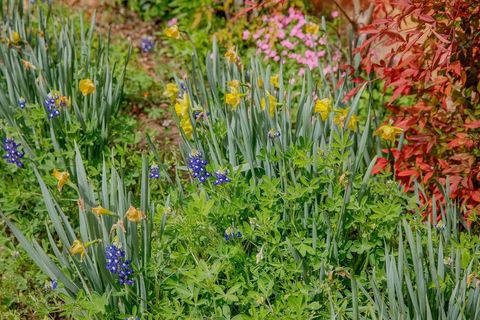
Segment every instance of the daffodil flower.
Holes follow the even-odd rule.
[[[20,44],[21,40],[20,34],[18,32],[14,31],[14,33],[13,31],[9,40],[8,38],[8,43],[11,44],[17,45]]]
[[[174,107],[175,109],[175,111],[178,117],[182,118],[188,115],[189,103],[189,99],[187,94],[185,94],[182,99],[177,99],[177,101]]]
[[[225,54],[225,58],[231,63],[236,63],[238,59],[238,56],[236,52],[234,47],[230,47]]]
[[[315,23],[311,22],[310,22],[306,24],[306,33],[311,34],[317,34],[319,31],[319,25]]]
[[[235,90],[232,91],[234,92],[228,93],[225,96],[225,102],[228,106],[229,105],[234,109],[240,104],[241,94],[239,93]]]
[[[187,138],[190,139],[192,138],[193,128],[192,124],[188,116],[182,118],[180,125]]]
[[[85,257],[86,248],[83,243],[79,240],[74,240],[74,241],[70,249],[70,252],[72,255],[79,254],[80,256],[81,261],[83,261],[84,255]]]
[[[328,98],[323,98],[325,99],[317,100],[314,107],[314,112],[320,114],[322,120],[325,121],[328,117],[329,114],[332,110],[332,103],[330,99]]]
[[[272,87],[279,88],[279,75],[277,74],[278,75],[274,75],[270,77],[270,83],[274,86]]]
[[[169,38],[176,39],[180,39],[180,33],[179,29],[177,25],[173,25],[164,30],[164,34]]]
[[[57,187],[57,188],[60,193],[63,187],[63,186],[69,182],[70,174],[66,171],[61,172],[55,169],[52,173],[52,176],[56,178],[58,180]]]
[[[277,102],[275,96],[274,96],[267,92],[267,94],[269,101],[269,113],[272,118],[274,115]],[[266,102],[265,98],[262,98],[261,101],[261,109],[264,110],[265,110],[266,106]]]
[[[99,206],[96,207],[91,209],[94,214],[98,216],[107,215],[111,214],[111,212],[107,209],[99,205]]]
[[[168,83],[166,86],[165,90],[163,93],[163,95],[167,97],[172,101],[173,101],[177,98],[179,91],[179,90],[178,86],[174,83]]]
[[[144,213],[141,211],[132,206],[130,206],[126,213],[126,218],[127,216],[128,221],[137,223],[144,219],[145,217]]]
[[[348,108],[344,109],[341,109],[336,111],[336,115],[334,119],[334,123],[342,128],[344,127],[346,118],[347,118],[349,110]],[[349,121],[347,125],[348,129],[355,131],[357,127],[358,122],[358,118],[356,115],[352,114]]]
[[[379,127],[373,134],[373,136],[378,135],[383,139],[392,143],[395,143],[396,137],[397,135],[402,133],[404,129],[387,124]]]
[[[231,91],[235,91],[239,89],[240,84],[239,80],[231,80],[229,81],[228,81],[227,85],[230,89]]]
[[[90,79],[81,79],[79,83],[79,88],[84,97],[94,92],[95,90],[95,86],[92,80]]]

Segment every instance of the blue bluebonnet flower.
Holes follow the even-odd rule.
[[[152,51],[155,45],[154,38],[150,36],[144,36],[143,38],[142,36],[140,47],[142,52],[145,53]]]
[[[4,159],[5,157],[7,163],[9,163],[16,164],[18,168],[23,168],[24,166],[23,162],[21,160],[24,156],[24,152],[19,151],[18,148],[21,145],[16,143],[15,142],[13,138],[4,138],[3,147],[3,148],[6,153],[6,155],[4,155]]]
[[[69,104],[69,100],[66,96],[62,96],[58,91],[53,91],[49,93],[44,101],[44,105],[48,113],[48,119],[52,119],[59,116],[60,112],[59,108],[62,107],[67,107]]]
[[[27,101],[26,100],[26,99],[22,97],[21,96],[18,100],[19,107],[22,109],[24,109]]]
[[[45,282],[44,287],[45,290],[49,290],[48,291],[57,289],[58,285],[57,281],[56,279],[52,279],[52,280],[48,282],[48,281]]]
[[[188,166],[190,170],[191,169],[193,173],[193,177],[196,178],[199,182],[203,183],[212,175],[206,170],[206,166],[208,163],[203,157],[202,153],[196,150],[192,150],[192,151],[189,156],[188,162]]]
[[[221,170],[216,172],[215,171],[215,175],[214,173],[216,179],[214,183],[216,185],[218,185],[230,182],[230,180],[227,176],[228,172],[227,170]]]
[[[236,232],[233,227],[229,227],[225,230],[224,235],[224,239],[227,241],[232,240],[236,238],[240,238],[243,236],[241,232],[237,230]]]
[[[274,138],[279,138],[281,134],[280,133],[280,132],[273,129],[271,129],[268,133],[268,138],[272,140],[276,139]]]
[[[149,177],[152,179],[158,179],[160,178],[159,167],[156,165],[152,165],[150,169],[150,172]]]
[[[133,279],[130,279],[130,277],[133,273],[133,269],[131,266],[131,260],[125,260],[125,252],[113,244],[107,246],[105,250],[106,260],[106,268],[113,274],[117,274],[120,285],[127,285],[132,286],[134,283]]]
[[[181,94],[182,94],[188,91],[188,89],[184,81],[180,81],[179,84]]]

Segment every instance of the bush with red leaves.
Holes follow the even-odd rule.
[[[429,198],[421,199],[427,204],[431,204],[433,194],[437,200],[444,201],[441,185],[445,184],[448,175],[450,183],[450,197],[455,200],[464,208],[470,224],[480,213],[480,94],[480,1],[452,0],[403,0],[397,1],[377,1],[372,22],[359,31],[368,37],[357,50],[361,53],[363,70],[372,77],[383,81],[385,90],[391,89],[393,94],[386,106],[395,125],[405,130],[405,142],[400,151],[391,150],[395,161],[395,175],[410,191],[415,180],[423,184]],[[402,96],[414,97],[412,105],[402,105]],[[378,165],[386,165],[387,161],[380,161]]]

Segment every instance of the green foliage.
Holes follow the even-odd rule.
[[[79,235],[70,221],[71,214],[64,212],[39,174],[37,168],[33,169],[38,179],[51,223],[47,227],[49,245],[55,256],[53,260],[34,239],[31,243],[14,224],[6,220],[8,227],[40,269],[52,279],[56,279],[62,283],[61,293],[75,298],[82,290],[88,300],[97,299],[94,294],[106,295],[109,310],[113,309],[125,313],[133,313],[134,307],[144,311],[152,284],[146,272],[151,253],[150,249],[154,208],[150,198],[147,180],[147,161],[143,160],[139,200],[135,200],[132,194],[127,192],[122,179],[116,169],[112,166],[109,175],[105,161],[103,165],[100,187],[95,188],[88,182],[84,164],[77,148],[75,160],[77,181],[75,188],[78,192],[78,211]],[[120,286],[117,280],[106,269],[105,247],[111,243],[115,243],[127,252],[127,256],[135,267],[135,286],[131,288]],[[145,214],[145,218],[137,223],[128,221],[125,213],[130,206],[135,206]],[[68,250],[78,238],[87,251],[84,260],[72,255]],[[106,215],[95,215],[92,209],[101,206],[110,212]],[[131,296],[138,297],[132,304]],[[85,310],[84,315],[88,317],[90,311]],[[53,227],[54,233],[49,229]],[[101,312],[95,309],[95,313]]]
[[[42,6],[30,7],[24,11],[21,5],[14,2],[4,10],[2,17],[4,27],[2,36],[4,40],[0,45],[0,55],[4,63],[0,69],[0,115],[6,122],[6,134],[13,134],[19,137],[29,157],[35,158],[38,153],[44,152],[44,140],[48,140],[48,149],[61,154],[61,150],[72,150],[74,140],[78,141],[88,159],[97,158],[109,139],[112,120],[118,113],[122,94],[126,60],[117,72],[116,63],[109,62],[109,41],[94,33],[95,16],[89,28],[84,27],[83,19],[79,19],[78,28],[75,20],[54,19]],[[59,96],[65,96],[70,106],[59,107],[60,116],[49,121],[44,105],[48,92],[59,91]],[[83,79],[91,79],[95,86],[95,92],[85,96],[80,92],[79,83]],[[24,98],[28,102],[24,110],[18,106],[18,98]],[[14,41],[15,34],[20,38]]]

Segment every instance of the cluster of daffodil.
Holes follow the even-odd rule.
[[[36,20],[28,18],[28,14],[19,17],[11,14],[21,7],[14,0],[7,6],[19,6],[2,12],[4,25],[12,28],[5,28],[0,46],[0,59],[3,63],[0,73],[0,83],[2,87],[10,89],[0,91],[0,119],[5,120],[9,127],[6,131],[16,132],[22,136],[22,144],[26,150],[26,156],[35,158],[37,153],[44,152],[35,148],[44,144],[42,140],[46,138],[55,142],[56,151],[62,154],[61,150],[74,142],[66,138],[66,133],[80,127],[79,134],[86,135],[75,138],[82,141],[87,136],[96,140],[94,144],[87,144],[81,147],[89,150],[85,153],[92,157],[100,156],[107,143],[111,122],[118,112],[122,96],[125,73],[126,61],[118,77],[113,75],[119,72],[110,66],[109,45],[101,39],[94,38],[94,33],[84,26],[83,20],[77,21],[68,21],[59,25],[50,23],[48,18]],[[33,124],[30,117],[33,108],[45,108],[46,122]],[[76,31],[78,25],[90,36],[78,37]],[[50,9],[44,7],[38,7],[41,16],[51,16],[42,11]],[[48,29],[49,34],[39,31]],[[50,130],[50,122],[55,123]]]
[[[363,156],[367,148],[371,149],[375,147],[371,140],[363,138],[373,136],[370,121],[362,125],[357,112],[361,91],[347,104],[342,102],[343,94],[352,83],[345,83],[346,88],[337,88],[333,85],[331,77],[322,76],[314,81],[313,74],[308,71],[305,75],[301,86],[295,81],[285,81],[283,71],[273,72],[271,67],[266,67],[256,58],[252,58],[249,64],[245,65],[238,55],[234,47],[228,48],[222,55],[214,41],[214,47],[206,62],[206,78],[201,67],[192,71],[192,76],[188,78],[189,90],[189,100],[177,98],[179,90],[175,87],[166,87],[165,95],[177,99],[175,109],[179,119],[184,119],[193,105],[202,104],[209,115],[209,121],[202,122],[202,127],[206,130],[197,130],[196,122],[193,127],[194,135],[185,134],[183,151],[186,159],[193,146],[204,154],[208,154],[213,166],[227,167],[230,172],[242,171],[247,172],[256,179],[265,174],[270,177],[281,177],[289,167],[290,175],[301,176],[301,172],[287,155],[289,151],[299,145],[308,146],[308,153],[315,158],[329,151],[328,145],[333,142],[336,136],[347,137],[352,142],[350,156],[357,169],[369,166],[373,159],[368,155]],[[192,128],[184,123],[179,122],[183,132],[188,133]],[[307,170],[317,171],[315,159]],[[313,23],[306,28],[316,28]],[[196,61],[192,65],[197,66],[201,63]],[[215,132],[225,132],[218,136]]]
[[[322,99],[318,99],[315,103],[314,108],[314,112],[320,115],[321,119],[324,121],[326,121],[331,113],[334,112],[334,123],[344,129],[349,112],[349,108],[338,109],[334,110],[332,104],[331,98],[324,98]],[[358,115],[352,114],[346,125],[348,129],[353,131],[357,130],[358,120]]]

